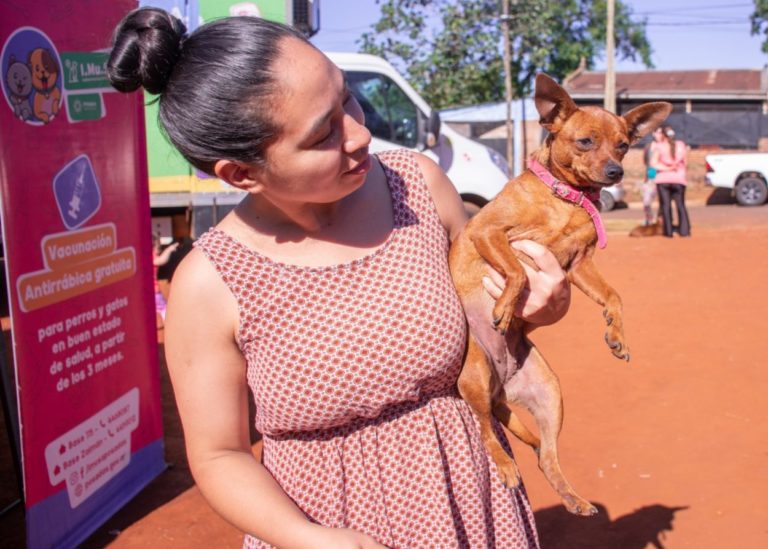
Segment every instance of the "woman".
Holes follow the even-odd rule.
[[[199,239],[174,273],[166,325],[166,356],[184,429],[189,466],[200,489],[213,508],[246,534],[246,547],[530,547],[538,544],[529,503],[522,489],[508,490],[500,483],[480,441],[474,417],[454,388],[465,346],[465,321],[447,271],[447,247],[466,221],[461,199],[437,165],[426,157],[399,150],[372,157],[360,107],[347,88],[342,73],[294,29],[255,18],[228,18],[207,24],[187,37],[180,22],[160,9],[146,8],[130,13],[117,28],[108,69],[113,86],[124,92],[142,87],[159,95],[159,119],[172,142],[195,167],[249,193],[225,219]],[[520,316],[540,325],[557,321],[567,310],[570,292],[563,273],[548,250],[528,241],[514,244],[537,261],[540,271],[530,270],[530,290]],[[262,462],[251,456],[247,395],[250,387],[256,406],[255,427],[264,435]],[[486,281],[490,295],[500,295],[499,282]]]
[[[674,202],[677,210],[678,228],[679,235],[685,237],[690,236],[690,223],[688,214],[685,204],[685,193],[687,181],[686,171],[687,165],[687,149],[684,142],[675,138],[675,130],[670,126],[666,125],[654,132],[654,145],[652,149],[651,166],[656,169],[655,181],[659,197],[662,219],[664,236],[673,237],[672,210],[671,203]]]

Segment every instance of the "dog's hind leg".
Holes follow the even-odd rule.
[[[507,487],[513,488],[518,486],[520,481],[518,469],[513,459],[505,452],[492,427],[492,404],[494,397],[500,390],[500,384],[494,367],[487,361],[485,353],[476,339],[471,334],[468,339],[467,353],[463,367],[458,379],[458,389],[462,397],[470,406],[476,414],[479,424],[481,438],[489,454],[495,463],[502,481]]]
[[[510,404],[521,405],[532,413],[538,426],[540,438],[539,467],[555,491],[559,493],[568,511],[575,514],[588,516],[597,513],[596,508],[576,493],[565,478],[561,470],[558,457],[557,440],[562,425],[563,413],[562,399],[558,379],[536,347],[526,337],[521,337],[515,345],[514,355],[519,367],[515,374],[504,384],[504,391]]]
[[[538,453],[541,446],[540,439],[531,432],[520,420],[504,400],[502,395],[495,400],[493,407],[493,411],[494,415],[500,423],[520,440],[530,446],[534,451]]]

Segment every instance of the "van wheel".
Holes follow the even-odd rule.
[[[465,210],[469,218],[471,218],[482,208],[478,204],[465,200],[463,202]]]
[[[603,189],[600,193],[600,210],[603,212],[608,212],[615,208],[616,202],[613,196],[609,191]]]
[[[738,204],[744,206],[757,206],[765,203],[768,196],[768,188],[765,181],[757,177],[749,176],[743,178],[738,181],[735,187],[735,194]]]

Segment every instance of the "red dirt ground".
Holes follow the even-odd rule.
[[[618,210],[604,215],[610,233],[608,248],[596,254],[603,273],[624,298],[627,338],[633,355],[630,365],[613,358],[604,344],[601,309],[575,290],[571,311],[558,325],[538,330],[532,336],[561,378],[566,414],[560,442],[562,468],[575,488],[600,508],[596,518],[573,517],[565,511],[537,468],[531,451],[519,443],[513,443],[535,513],[543,547],[577,549],[768,547],[768,507],[764,495],[768,482],[768,429],[763,417],[768,386],[768,346],[763,315],[768,313],[768,207],[705,206],[690,205],[694,235],[691,239],[635,238],[624,236],[642,215],[635,209]],[[163,364],[166,459],[173,465],[89,539],[83,547],[134,548],[240,547],[242,535],[212,513],[193,484],[184,457],[180,428]],[[18,506],[0,519],[0,546],[23,546],[23,516]],[[4,479],[0,507],[14,498],[13,473],[4,439],[0,448],[0,473]]]

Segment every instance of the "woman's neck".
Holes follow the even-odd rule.
[[[240,220],[251,228],[263,233],[272,234],[278,234],[289,233],[293,235],[303,234],[308,235],[318,232],[331,225],[338,214],[340,202],[326,204],[304,203],[278,203],[261,195],[249,195],[236,209],[236,214]]]

